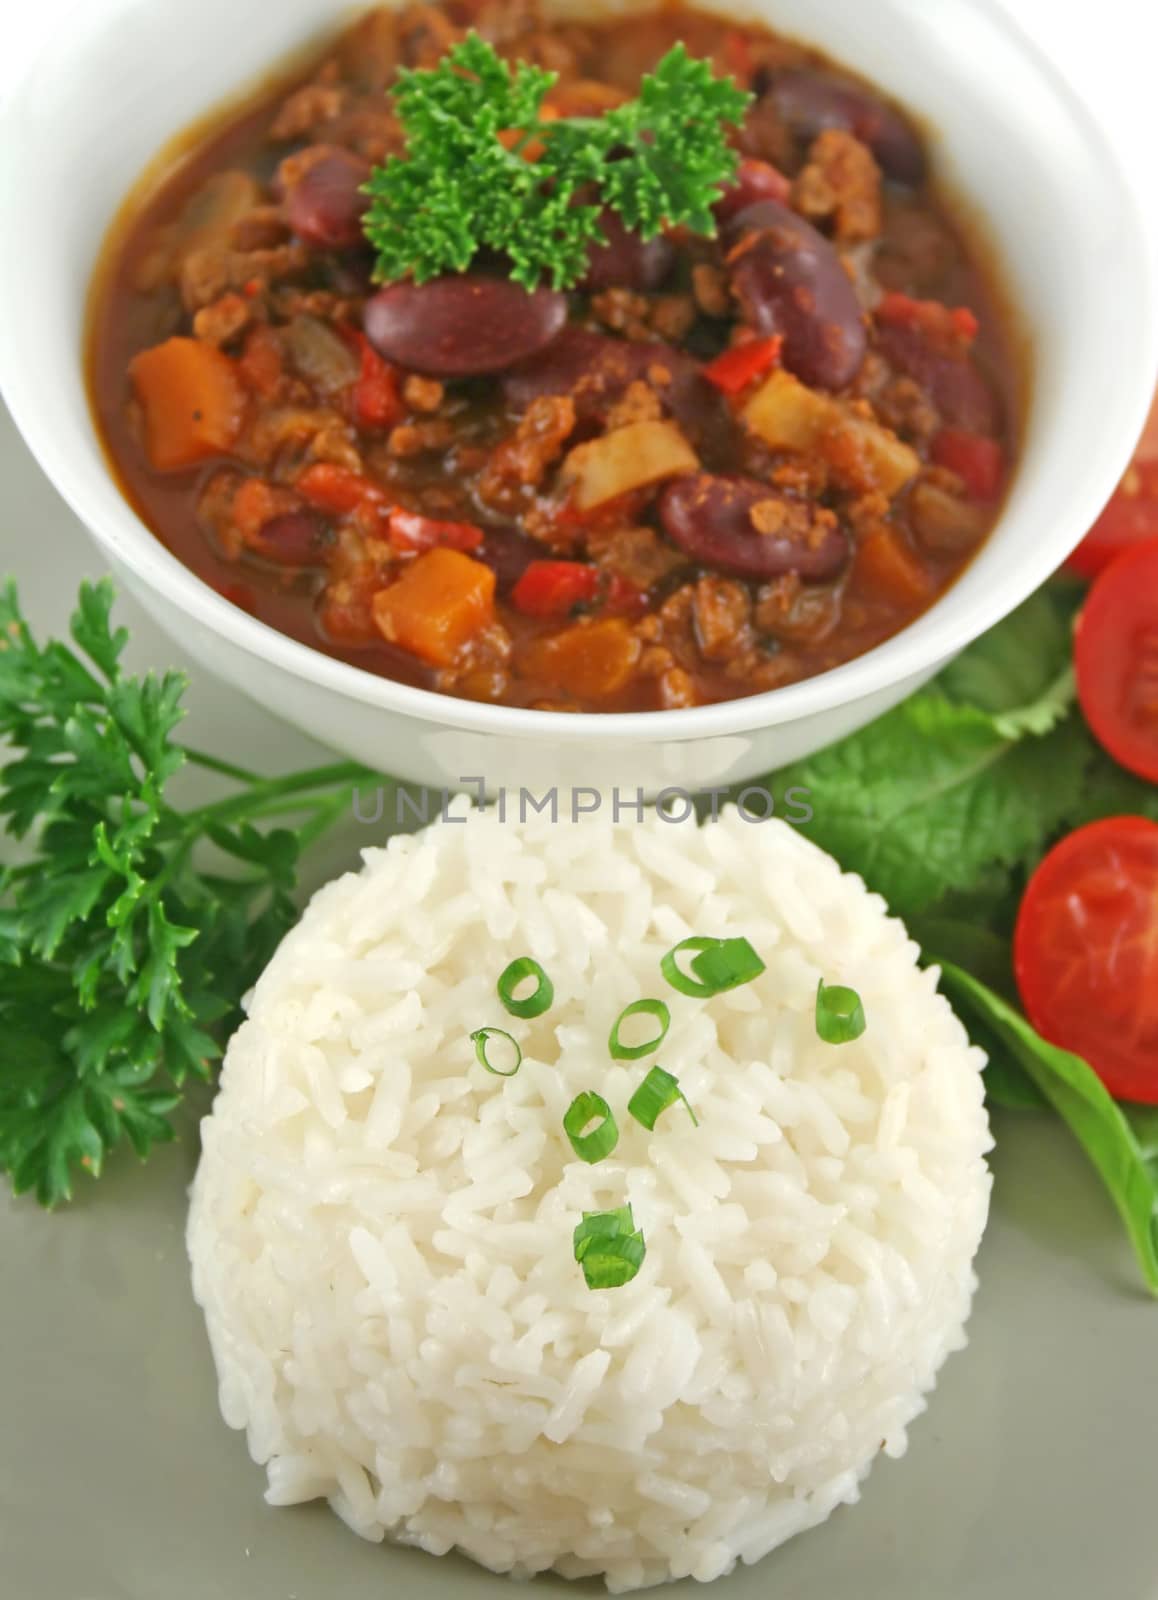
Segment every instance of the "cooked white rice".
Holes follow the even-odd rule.
[[[355,1532],[445,1553],[455,1546],[494,1571],[602,1574],[613,1592],[684,1576],[713,1580],[852,1502],[879,1452],[897,1456],[947,1353],[962,1347],[990,1186],[980,1056],[882,902],[788,826],[726,814],[715,824],[509,822],[463,815],[365,854],[365,867],[322,890],[268,967],[229,1051],[193,1193],[188,1246],[219,1374],[222,1412],[268,1471],[268,1499],[278,1506],[324,1496]],[[682,997],[662,982],[659,957],[682,937],[743,933],[768,962],[759,981],[707,1002]],[[647,1240],[646,1262],[628,1286],[592,1292],[573,1258],[572,1230],[583,1213],[629,1202]],[[658,1057],[616,1064],[607,1056],[608,1031],[624,1005],[644,995],[670,1001],[673,1027]],[[622,1136],[612,1157],[593,1167],[575,1158],[560,1123],[573,1096],[592,1087],[612,1104]],[[537,1021],[509,1019],[494,995],[498,973],[524,953],[541,960],[555,983],[556,1005]],[[869,1028],[855,1044],[827,1046],[815,1035],[815,992],[820,977],[860,990]],[[679,1078],[700,1123],[675,1106],[648,1132],[626,1114],[627,1101],[654,1059]],[[503,1080],[478,1066],[468,1033],[486,1023],[508,1028],[526,1052],[519,1075]]]

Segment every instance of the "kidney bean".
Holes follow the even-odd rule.
[[[293,511],[280,514],[265,522],[253,539],[253,547],[256,553],[278,564],[293,567],[319,567],[325,565],[325,552],[332,539],[331,531],[324,520],[311,511]]]
[[[999,434],[1002,424],[1002,408],[998,397],[969,357],[940,351],[930,345],[919,328],[891,324],[878,327],[877,348],[894,370],[913,380],[928,393],[945,423],[977,434],[989,436]]]
[[[725,223],[741,211],[763,200],[773,200],[784,204],[789,201],[792,190],[792,181],[769,162],[751,157],[745,157],[740,160],[734,182],[726,187],[713,208],[713,213],[719,223]]]
[[[658,509],[664,531],[677,546],[696,561],[722,572],[753,579],[770,579],[792,572],[807,580],[821,581],[834,577],[849,559],[849,542],[836,525],[818,526],[807,506],[754,479],[696,474],[671,481],[659,496]],[[784,507],[784,531],[759,532],[752,519],[753,507],[770,504]]]
[[[614,287],[623,287],[638,291],[656,290],[668,275],[675,258],[674,248],[663,234],[645,242],[637,233],[630,231],[613,211],[605,208],[600,217],[600,226],[606,242],[595,246],[590,252],[588,270],[582,283],[584,289],[595,292]]]
[[[918,184],[925,175],[926,165],[921,143],[913,129],[899,112],[866,89],[812,72],[789,72],[778,76],[769,93],[778,115],[799,138],[810,141],[828,128],[849,132],[868,146],[886,175],[905,184]]]
[[[530,563],[542,556],[542,547],[510,528],[488,528],[479,556],[495,573],[499,592],[504,594],[513,589]]]
[[[362,242],[362,218],[369,203],[368,197],[360,192],[370,173],[369,164],[350,151],[335,147],[326,150],[313,160],[300,159],[285,186],[285,205],[290,226],[300,239],[321,249],[342,249]]]
[[[808,221],[777,202],[768,199],[739,212],[729,226],[729,236],[737,241],[727,258],[731,280],[744,320],[765,335],[780,334],[783,339],[782,362],[786,369],[812,387],[838,391],[852,381],[861,367],[867,346],[867,334],[857,294],[834,247]]]
[[[627,341],[571,325],[546,351],[512,369],[503,378],[504,397],[516,408],[523,411],[538,396],[571,394],[581,421],[601,418],[633,381],[651,381],[675,417],[693,437],[727,421],[718,393],[703,378],[695,360],[663,343]]]
[[[467,377],[500,372],[548,347],[566,324],[568,304],[565,294],[542,288],[530,293],[509,279],[464,274],[443,276],[419,285],[405,280],[380,290],[364,308],[364,329],[371,342],[385,358],[410,371],[441,378]]]

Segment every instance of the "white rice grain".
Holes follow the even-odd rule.
[[[602,1575],[613,1593],[689,1576],[706,1582],[760,1556],[852,1500],[881,1450],[897,1456],[946,1355],[962,1346],[989,1192],[980,1057],[883,903],[783,823],[747,824],[731,809],[705,828],[660,821],[513,824],[457,805],[450,821],[366,853],[364,869],[323,889],[266,969],[228,1054],[193,1193],[189,1238],[195,1293],[206,1315],[226,1422],[245,1431],[276,1506],[324,1496],[356,1533],[443,1554],[455,1547],[498,1572]],[[689,934],[746,935],[768,963],[757,982],[705,1003],[667,988],[659,958]],[[630,1202],[648,1249],[638,1277],[618,1290],[590,1291],[573,1257],[572,1232],[582,1213]],[[640,996],[664,997],[672,1009],[671,1030],[655,1058],[611,1063],[606,1038],[619,1011]],[[591,1167],[576,1158],[560,1126],[570,1100],[589,1088],[611,1101],[621,1136],[611,1158]],[[512,1019],[496,1001],[494,982],[511,959],[530,953],[550,970],[556,1003],[541,1019]],[[860,990],[869,1024],[862,1039],[836,1049],[815,1035],[815,992],[820,978]],[[625,1104],[654,1059],[679,1077],[700,1126],[677,1104],[649,1132],[630,1119]],[[486,1023],[514,1033],[525,1054],[517,1077],[497,1078],[478,1065],[468,1034]]]

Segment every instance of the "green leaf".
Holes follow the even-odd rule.
[[[965,651],[941,673],[937,685],[947,698],[995,716],[1002,732],[1012,724],[1008,737],[1017,737],[1020,732],[1045,733],[1059,721],[1073,704],[1072,653],[1073,602],[1068,591],[1049,587],[1038,592]]]
[[[104,579],[97,583],[83,582],[80,588],[77,608],[71,620],[70,629],[73,639],[91,658],[106,678],[113,682],[119,675],[119,661],[129,638],[126,628],[112,629],[111,614],[116,592],[110,579]]]
[[[1014,1008],[966,971],[947,962],[942,969],[942,983],[954,1002],[997,1036],[1016,1062],[1074,1134],[1101,1177],[1127,1229],[1147,1286],[1158,1295],[1158,1171],[1153,1164],[1153,1151],[1143,1147],[1128,1118],[1087,1063],[1075,1055],[1047,1043]]]
[[[814,815],[807,836],[836,857],[846,869],[859,873],[903,917],[919,915],[952,890],[968,890],[992,865],[1010,865],[1040,851],[1062,823],[1083,774],[1084,750],[1073,726],[1067,722],[1040,741],[1004,738],[987,713],[928,691],[913,698],[851,738],[781,772],[773,780],[777,794],[795,786],[807,789]]]

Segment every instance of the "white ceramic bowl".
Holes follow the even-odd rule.
[[[1142,426],[1158,363],[1152,245],[1119,162],[1087,110],[994,0],[750,0],[716,8],[755,16],[819,46],[895,94],[933,128],[937,166],[989,233],[1032,354],[1033,385],[1021,465],[998,530],[960,581],[926,616],[872,653],[816,679],[734,703],[676,712],[600,716],[539,713],[456,700],[399,685],[317,654],[248,617],[190,574],[132,513],[110,476],[88,409],[82,370],[82,331],[90,274],[110,219],[135,178],[167,139],[347,13],[338,0],[81,0],[69,20],[25,73],[0,113],[0,385],[19,426],[51,479],[91,531],[118,576],[205,666],[318,738],[379,769],[434,785],[482,775],[489,786],[706,787],[754,777],[842,736],[894,704],[1029,594],[1071,551],[1109,496]]]

